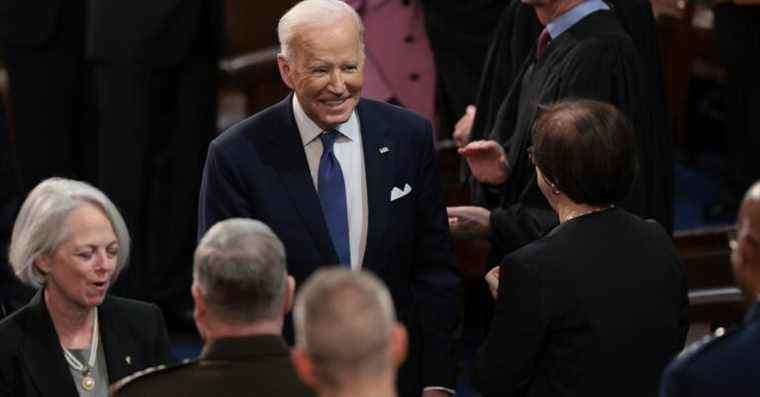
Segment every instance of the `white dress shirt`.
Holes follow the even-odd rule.
[[[355,110],[348,121],[334,128],[340,133],[335,141],[333,152],[341,167],[345,184],[351,263],[351,269],[360,269],[362,265],[366,247],[368,221],[366,177],[360,123]],[[316,190],[318,191],[318,176],[319,164],[323,148],[319,135],[324,131],[309,118],[298,101],[297,96],[293,94],[293,107],[295,120],[303,143],[307,161],[312,179]]]

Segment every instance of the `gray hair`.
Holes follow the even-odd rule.
[[[291,8],[280,18],[277,28],[278,38],[281,48],[281,53],[286,59],[291,60],[293,44],[299,34],[299,30],[307,26],[330,26],[345,17],[350,17],[356,24],[359,31],[359,35],[358,40],[363,51],[364,35],[364,28],[361,18],[353,8],[344,2],[339,0],[305,0],[300,2]]]
[[[23,283],[40,289],[45,283],[45,277],[35,265],[36,259],[42,255],[50,255],[64,242],[69,238],[65,225],[70,213],[87,203],[94,205],[102,210],[110,222],[119,245],[116,267],[111,281],[115,280],[128,261],[130,249],[130,237],[124,220],[114,204],[103,192],[84,182],[61,178],[50,178],[39,183],[29,194],[23,204],[14,224],[9,251],[9,261],[15,274]]]
[[[316,376],[324,384],[330,387],[341,387],[349,378],[378,376],[387,370],[391,335],[396,322],[396,318],[391,295],[383,283],[373,274],[362,271],[352,271],[344,267],[320,268],[304,285],[297,296],[294,311],[294,320],[296,335],[296,345],[304,349],[315,365]]]
[[[238,324],[246,324],[258,321],[274,319],[283,313],[286,284],[286,258],[284,245],[268,226],[261,222],[252,219],[234,218],[217,223],[204,235],[195,251],[194,260],[194,282],[202,291],[210,312],[220,320]]]

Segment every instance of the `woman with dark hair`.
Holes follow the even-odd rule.
[[[636,141],[629,122],[615,107],[601,102],[582,100],[562,102],[544,108],[534,124],[529,156],[534,165],[538,186],[558,216],[560,224],[543,237],[506,256],[499,267],[491,271],[487,278],[496,297],[496,307],[490,331],[482,347],[475,368],[474,383],[484,396],[655,396],[662,369],[683,346],[688,326],[686,317],[687,299],[684,275],[671,239],[658,223],[644,220],[612,204],[626,196],[636,174]]]

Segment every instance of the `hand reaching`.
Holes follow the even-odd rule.
[[[490,211],[486,208],[471,206],[460,206],[458,207],[447,207],[448,218],[451,234],[456,238],[488,238],[491,229],[490,224]]]
[[[491,140],[478,140],[470,143],[458,150],[459,155],[464,156],[473,175],[478,182],[495,185],[499,185],[505,182],[509,175],[509,166],[507,160],[507,156],[503,148],[498,142]]]
[[[464,147],[469,141],[476,111],[476,107],[473,105],[468,105],[465,113],[458,121],[455,126],[453,134],[453,139],[459,148]]]

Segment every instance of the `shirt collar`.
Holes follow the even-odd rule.
[[[305,112],[294,92],[292,103],[296,122],[301,138],[303,146],[306,146],[316,139],[324,130],[315,123]],[[355,108],[349,119],[335,128],[339,132],[350,140],[355,141],[359,133],[359,123]]]
[[[601,10],[609,10],[610,8],[603,0],[587,0],[577,5],[564,13],[547,24],[546,27],[552,39],[556,38],[581,20],[585,17],[594,12]]]

